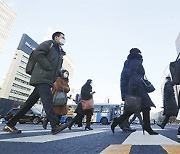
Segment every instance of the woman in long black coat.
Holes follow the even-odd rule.
[[[161,124],[158,124],[158,126],[160,126],[163,130],[168,121],[171,116],[177,116],[178,112],[178,110],[177,103],[176,103],[174,91],[173,86],[174,86],[173,82],[172,82],[170,77],[166,77],[166,81],[164,86],[163,97],[163,101],[164,111],[163,115],[165,115],[165,118]]]
[[[142,64],[143,60],[141,55],[141,51],[140,50],[136,48],[132,48],[130,51],[130,54],[129,54],[125,63],[126,67],[122,68],[125,69],[121,72],[125,74],[122,74],[122,76],[126,78],[125,82],[128,82],[128,87],[126,86],[123,87],[123,85],[127,85],[127,83],[121,83],[121,91],[123,100],[125,100],[126,96],[128,95],[132,95],[136,94],[136,96],[138,96],[142,98],[142,103],[143,123],[143,129],[149,133],[151,135],[156,135],[159,133],[154,132],[151,127],[150,124],[150,108],[155,106],[148,94],[141,79],[142,78],[144,78],[145,72],[144,68]],[[115,127],[119,124],[120,124],[131,116],[134,113],[125,110],[125,112],[117,120],[112,122],[111,129],[114,134]]]
[[[86,123],[85,130],[94,130],[90,127],[91,121],[90,123],[91,119],[91,118],[93,114],[93,109],[87,110],[83,110],[82,108],[82,104],[80,100],[75,111],[76,114],[77,112],[77,114],[73,119],[71,123],[68,128],[71,130],[71,128],[74,123],[78,123],[79,128],[81,125],[82,127],[82,120],[84,117],[85,114],[86,116]],[[89,78],[83,86],[82,85],[80,97],[82,97],[79,99],[84,100],[88,100],[93,98],[93,93],[95,92],[92,92],[92,85],[91,87],[92,80],[90,79]]]

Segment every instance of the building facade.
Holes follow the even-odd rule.
[[[28,97],[31,93],[33,91],[34,87],[29,85],[30,77],[30,75],[26,74],[25,70],[28,60],[29,56],[33,50],[37,47],[38,44],[26,34],[23,34],[23,35],[14,56],[4,82],[2,86],[2,88],[0,92],[0,97],[18,101],[25,102]],[[67,56],[64,58],[63,67],[65,69],[67,69],[70,73],[70,87],[72,83],[72,79],[74,68],[74,64]]]
[[[180,53],[180,32],[175,42],[176,46],[177,53]]]
[[[8,36],[9,36],[14,23],[16,18],[16,14],[4,1],[0,0],[0,53],[2,52],[6,42],[7,42]]]

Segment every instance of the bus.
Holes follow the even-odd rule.
[[[101,123],[103,125],[107,125],[111,123],[113,119],[118,113],[119,116],[121,111],[120,109],[120,105],[118,104],[110,104],[106,103],[108,104],[94,104],[94,108],[92,117],[91,119],[91,123]],[[75,117],[76,113],[74,113],[75,110],[77,106],[76,104],[68,104],[68,113],[65,115],[61,117],[61,121],[60,122],[62,123],[69,122]],[[83,118],[83,122],[85,122],[85,119],[87,118]]]

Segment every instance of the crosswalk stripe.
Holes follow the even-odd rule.
[[[50,132],[50,130],[46,129],[48,130],[22,130],[23,134],[26,133],[33,133],[42,132],[40,133],[46,132]],[[2,131],[1,133],[0,131],[0,135],[5,134],[7,134],[7,132]]]
[[[166,137],[159,134],[160,135],[150,135],[146,133],[144,136],[142,133],[142,131],[138,131],[131,133],[129,136],[122,144],[140,145],[180,145],[180,143],[174,141]]]
[[[180,146],[178,145],[161,145],[162,148],[168,152],[166,153],[173,154],[180,154]]]
[[[122,154],[126,154],[130,153],[131,147],[133,145],[124,145],[116,144],[118,145],[115,144],[113,145],[108,146],[105,150],[104,150],[99,154],[111,154],[109,153],[113,154],[117,154],[121,153]]]
[[[26,137],[14,138],[4,139],[0,139],[0,141],[15,142],[25,142],[42,143],[52,141],[65,139],[69,138],[82,136],[94,134],[105,132],[110,130],[109,129],[105,129],[99,128],[100,129],[96,129],[89,131],[85,131],[75,132],[71,131],[70,133],[65,133],[67,132],[63,133],[64,132],[54,135],[42,135],[36,136]],[[26,133],[29,132],[33,132],[31,131],[26,131]],[[33,131],[36,132],[38,131]]]

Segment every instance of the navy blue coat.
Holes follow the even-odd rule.
[[[164,88],[163,105],[164,103],[164,113],[162,114],[172,116],[177,116],[178,112],[178,110],[177,103],[176,103],[174,91],[173,86],[173,82],[169,80],[169,81],[166,82]]]
[[[138,96],[142,98],[142,108],[151,107],[155,107],[155,106],[148,94],[141,80],[141,78],[143,78],[145,74],[145,72],[144,68],[142,64],[142,56],[138,54],[136,54],[132,53],[134,54],[129,54],[127,59],[124,64],[124,67],[121,74],[120,84],[122,100],[124,101],[126,96],[129,95],[133,95],[131,94]],[[136,90],[134,94],[133,88],[136,87]]]
[[[125,101],[126,94],[127,96],[129,93],[129,87],[128,89],[130,74],[130,69],[128,67],[128,61],[127,59],[124,63],[124,65],[123,69],[121,73],[120,84],[121,96],[123,101]]]

